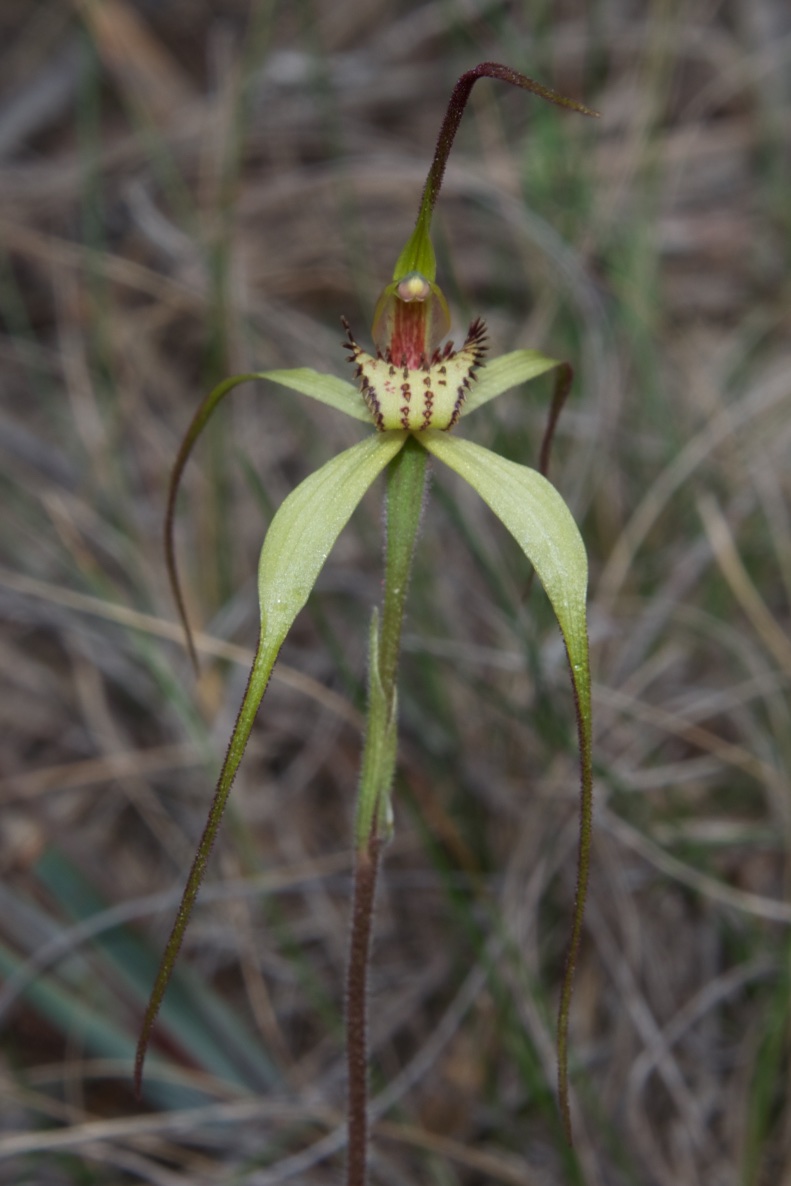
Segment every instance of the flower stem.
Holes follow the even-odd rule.
[[[347,982],[347,1027],[346,1048],[348,1079],[347,1121],[348,1127],[347,1186],[365,1186],[367,1173],[368,1103],[367,991],[374,901],[382,842],[372,836],[367,849],[358,848],[355,862],[352,925]]]
[[[412,559],[423,503],[427,457],[426,451],[410,437],[388,467],[385,583],[381,619],[375,613],[371,629],[369,663],[369,696],[366,735],[362,759],[355,829],[357,850],[366,849],[372,836],[386,840],[389,831],[390,792],[395,765],[397,718],[397,679],[402,627]]]
[[[348,1094],[347,1186],[365,1186],[367,1177],[368,1095],[367,994],[374,903],[381,850],[391,831],[390,795],[395,766],[397,726],[397,680],[401,635],[413,553],[423,504],[427,454],[411,437],[388,467],[385,585],[381,617],[374,613],[370,640],[368,717],[357,804],[353,908],[347,980],[346,1023]]]
[[[388,468],[386,571],[381,633],[380,662],[381,679],[386,696],[394,700],[395,695],[402,626],[412,560],[424,499],[427,452],[411,437]]]

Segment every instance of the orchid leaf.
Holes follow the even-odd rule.
[[[557,360],[551,359],[534,350],[522,349],[501,356],[487,363],[477,374],[476,381],[471,387],[462,408],[461,417],[466,416],[480,407],[509,390],[533,379],[560,365]]]
[[[419,438],[426,449],[465,479],[485,501],[516,540],[532,564],[550,600],[564,638],[570,665],[577,717],[581,772],[580,832],[575,910],[560,1001],[558,1028],[559,1096],[564,1127],[570,1142],[571,1124],[568,1091],[568,1023],[574,972],[582,934],[582,918],[588,881],[592,812],[591,701],[586,609],[587,561],[584,545],[573,517],[559,493],[541,474],[497,455],[471,442],[430,430]]]
[[[259,563],[260,636],[249,679],[204,829],[146,1011],[136,1054],[135,1081],[139,1093],[143,1063],[159,1007],[162,1002],[204,874],[230,790],[279,651],[298,613],[303,608],[332,547],[368,488],[403,446],[407,433],[373,434],[326,463],[304,481],[287,497],[273,518],[264,542]]]

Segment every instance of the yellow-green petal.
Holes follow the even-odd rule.
[[[463,417],[514,387],[531,380],[560,365],[557,360],[550,359],[536,351],[524,349],[508,353],[490,361],[478,372],[477,381],[471,387],[461,411]]]
[[[297,391],[365,423],[371,424],[371,416],[363,402],[358,388],[351,383],[333,375],[321,373],[309,368],[284,369],[257,373],[252,377],[269,380]]]
[[[211,852],[229,794],[280,648],[297,614],[302,610],[332,547],[368,488],[404,445],[407,433],[372,434],[325,464],[301,483],[285,500],[273,518],[261,552],[258,576],[261,626],[258,647],[206,823],[146,1011],[136,1054],[135,1078],[139,1093],[144,1059],[160,1004],[165,994]]]
[[[559,493],[540,473],[503,458],[471,442],[439,432],[428,431],[416,438],[424,447],[470,483],[514,537],[534,567],[548,595],[561,629],[569,658],[577,719],[581,774],[580,829],[577,874],[577,891],[565,972],[561,990],[558,1027],[559,1101],[565,1129],[570,1142],[571,1132],[568,1080],[568,1025],[574,971],[581,941],[583,913],[589,874],[592,802],[591,694],[586,612],[587,560],[584,545],[573,517]]]
[[[304,605],[332,546],[364,494],[378,475],[401,449],[407,437],[405,432],[372,434],[329,461],[297,487],[281,505],[268,531],[261,553],[258,576],[262,631],[269,640],[283,639],[297,614]]]

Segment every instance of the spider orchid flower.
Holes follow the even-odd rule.
[[[399,546],[399,514],[409,521],[400,588],[392,595],[402,606],[422,498],[422,478],[411,494],[411,510],[405,512],[392,478],[400,462],[423,472],[429,454],[470,484],[510,532],[531,563],[553,607],[568,654],[576,711],[581,773],[581,819],[576,906],[560,1004],[559,1049],[561,1108],[568,1133],[567,1034],[573,972],[580,944],[591,822],[591,707],[586,616],[587,562],[582,538],[564,500],[545,475],[553,429],[571,382],[571,368],[534,350],[520,349],[487,361],[487,331],[482,319],[474,319],[460,349],[445,341],[450,323],[447,302],[436,282],[436,263],[430,236],[430,222],[450,148],[472,85],[483,76],[515,84],[559,105],[588,114],[597,114],[496,63],[483,63],[460,78],[453,93],[424,190],[417,223],[374,310],[371,353],[360,347],[344,319],[353,374],[347,379],[305,368],[249,373],[228,378],[204,399],[187,432],[173,468],[166,520],[166,553],[171,581],[193,663],[198,664],[175,563],[172,522],[181,475],[195,443],[218,404],[241,382],[260,380],[306,395],[370,427],[370,433],[305,479],[282,503],[266,532],[259,563],[260,634],[246,690],[204,830],[144,1020],[136,1061],[136,1081],[139,1089],[145,1053],[206,867],[229,793],[280,648],[314,586],[328,554],[367,490],[385,469],[389,476],[388,569]],[[377,614],[372,622],[368,727],[357,816],[357,848],[363,850],[373,834],[384,837],[390,826],[390,795],[396,759],[396,672],[399,635],[389,640]],[[452,432],[462,420],[502,394],[554,369],[557,382],[538,470],[508,460]],[[386,588],[382,624],[389,613]]]

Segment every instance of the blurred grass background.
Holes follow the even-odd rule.
[[[245,762],[165,1009],[141,1107],[131,1097],[129,1056],[244,684],[256,630],[255,561],[272,510],[307,472],[359,437],[359,426],[289,393],[249,386],[230,399],[189,468],[178,528],[185,583],[205,665],[199,685],[191,676],[165,581],[160,536],[168,468],[198,398],[229,372],[306,364],[344,375],[340,314],[365,343],[374,302],[411,227],[442,114],[456,76],[482,59],[501,60],[602,111],[596,124],[485,81],[473,91],[434,223],[442,284],[452,303],[457,338],[473,315],[486,316],[494,353],[528,345],[573,362],[578,378],[560,431],[553,478],[574,509],[590,551],[597,811],[591,894],[572,1020],[577,1154],[565,1152],[554,1108],[554,1012],[574,893],[577,777],[572,708],[559,633],[519,554],[472,493],[437,471],[416,569],[402,678],[402,742],[396,823],[379,901],[371,1003],[376,1125],[372,1185],[791,1184],[789,1085],[791,442],[791,13],[784,0],[595,0],[591,3],[208,0],[5,0],[0,11],[0,668],[0,861],[0,1181],[10,1184],[338,1182],[343,1099],[342,988],[348,925],[348,858],[369,615],[381,582],[381,488],[372,492],[343,536],[285,650]],[[539,383],[480,412],[463,431],[519,461],[535,463],[549,390]]]

